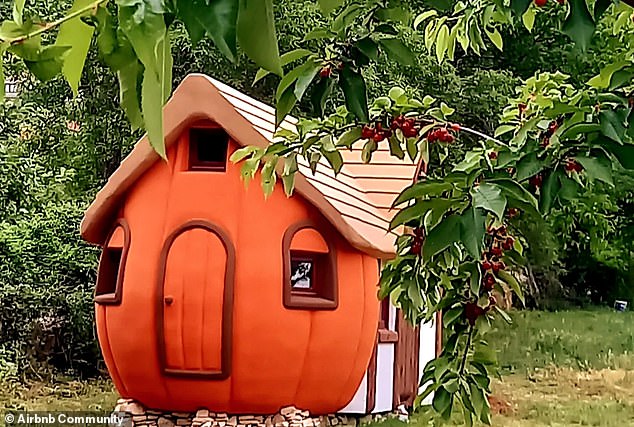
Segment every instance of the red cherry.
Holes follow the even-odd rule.
[[[410,248],[410,254],[417,255],[415,256],[420,256],[422,251],[422,243],[419,239],[415,239],[411,247]]]
[[[484,286],[485,290],[490,291],[493,289],[496,282],[495,276],[492,274],[488,273],[485,277],[483,281]]]
[[[414,127],[413,127],[406,129],[402,129],[403,135],[408,138],[410,138],[418,136],[418,129]]]
[[[490,251],[492,255],[499,257],[503,255],[503,252],[501,248],[497,247],[492,247]]]
[[[460,124],[454,123],[450,125],[450,126],[453,131],[459,132],[461,129],[461,128]]]
[[[379,132],[377,131],[372,138],[376,143],[383,141],[386,137],[384,133],[383,132]]]
[[[361,134],[362,138],[366,139],[373,138],[374,134],[375,136],[375,132],[374,128],[373,128],[368,125],[364,125],[362,129]]]
[[[547,0],[534,0],[535,5],[539,7],[543,7],[547,4]]]
[[[392,120],[390,124],[390,128],[391,130],[395,130],[399,128],[400,126],[399,122],[395,119],[393,120]]]
[[[496,160],[498,157],[498,153],[495,151],[493,151],[488,154],[489,159],[494,160]]]
[[[476,321],[478,317],[484,314],[484,310],[480,307],[474,302],[468,302],[465,306],[464,310],[465,316],[471,326],[475,325]]]
[[[321,78],[327,78],[331,77],[332,73],[332,70],[330,66],[325,66],[320,70],[319,74]]]
[[[518,216],[520,212],[519,211],[517,208],[514,208],[512,207],[508,209],[507,214],[509,218],[513,218]]]
[[[542,186],[543,179],[541,175],[539,174],[534,176],[529,179],[529,184],[530,184],[538,188]]]
[[[482,262],[482,268],[486,271],[491,270],[492,266],[491,262],[487,261]]]
[[[510,250],[513,248],[514,240],[512,237],[509,237],[503,242],[502,246],[504,250]]]

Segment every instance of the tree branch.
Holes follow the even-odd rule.
[[[98,7],[103,4],[107,3],[110,0],[97,0],[92,3],[74,11],[63,17],[49,23],[44,24],[39,28],[31,32],[15,38],[3,40],[11,45],[19,44],[29,39],[37,36],[70,20],[82,15],[87,12]]]

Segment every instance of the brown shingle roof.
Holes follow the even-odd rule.
[[[331,168],[324,163],[320,164],[314,176],[305,161],[299,161],[299,173],[296,178],[296,191],[317,207],[353,246],[367,253],[383,258],[394,256],[394,234],[387,231],[389,221],[395,212],[389,209],[392,202],[402,189],[411,184],[418,166],[413,162],[400,160],[390,155],[387,146],[381,146],[370,164],[365,164],[360,160],[361,149],[342,152],[344,164],[341,172],[335,177]],[[205,75],[193,74],[184,79],[164,108],[164,129],[166,146],[171,145],[188,125],[200,119],[209,119],[221,125],[234,140],[243,145],[265,146],[273,140],[275,112],[273,108]],[[84,216],[81,227],[82,236],[90,242],[101,243],[110,226],[110,218],[127,190],[160,157],[152,150],[145,135],[112,175],[107,183],[99,192]],[[294,131],[297,120],[289,116],[280,126]]]

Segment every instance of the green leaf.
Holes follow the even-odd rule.
[[[569,0],[569,12],[562,26],[562,31],[570,37],[582,50],[586,50],[592,38],[595,28],[595,23],[592,16],[589,11],[586,0]]]
[[[22,25],[23,21],[23,12],[26,0],[14,0],[12,12],[13,19],[17,24]]]
[[[3,61],[4,53],[6,49],[7,45],[5,43],[1,43],[0,46],[0,102],[1,104],[4,100],[5,96],[5,83],[4,66]]]
[[[442,181],[437,181],[426,180],[415,183],[404,189],[398,197],[397,197],[392,205],[394,207],[405,202],[416,198],[428,196],[438,196],[447,191],[451,190],[453,186],[450,182]]]
[[[436,57],[438,62],[442,63],[443,60],[448,47],[449,31],[447,25],[443,24],[438,31],[436,41]]]
[[[470,255],[476,259],[480,259],[482,251],[484,235],[485,235],[485,226],[486,214],[480,209],[473,207],[471,207],[464,212],[461,216],[460,239]]]
[[[500,270],[498,273],[498,277],[506,282],[519,298],[523,305],[525,305],[525,302],[523,292],[519,283],[512,274],[504,270]]]
[[[395,61],[402,65],[407,66],[411,66],[415,65],[414,55],[410,49],[401,41],[395,38],[383,38],[378,40],[378,42],[385,51],[390,59]]]
[[[276,128],[280,124],[293,108],[297,102],[297,99],[295,98],[294,91],[293,87],[288,87],[282,94],[277,101],[276,106]]]
[[[321,78],[315,86],[311,94],[311,102],[314,111],[317,116],[322,117],[324,113],[325,104],[333,89],[335,84],[335,80],[328,78]]]
[[[405,154],[401,146],[401,144],[399,140],[396,135],[392,135],[391,137],[390,135],[388,142],[389,144],[390,154],[402,160],[405,158]]]
[[[609,159],[602,157],[594,157],[578,156],[574,159],[579,162],[583,167],[588,178],[592,180],[598,180],[606,183],[610,185],[614,185],[612,177],[612,164]]]
[[[507,198],[502,193],[501,188],[493,184],[483,182],[471,191],[471,195],[473,200],[473,206],[477,208],[481,208],[493,213],[501,220],[503,217],[507,202]]]
[[[430,9],[418,15],[414,20],[413,24],[413,28],[416,30],[420,24],[424,22],[426,20],[439,14],[438,13],[435,9]]]
[[[527,203],[537,209],[538,205],[538,201],[537,200],[532,193],[531,193],[519,183],[511,179],[507,178],[501,178],[495,179],[489,181],[501,188],[503,192],[507,197],[511,197],[523,202]]]
[[[528,178],[533,176],[543,170],[546,161],[539,160],[536,153],[528,153],[520,159],[518,163],[517,162],[516,179],[518,181],[522,181]]]
[[[313,67],[309,66],[305,69],[302,72],[298,77],[295,83],[294,95],[299,102],[302,99],[304,94],[308,88],[308,87],[314,79],[321,68],[321,65],[315,64],[313,62]],[[310,61],[305,64],[311,64],[311,61]]]
[[[141,94],[141,109],[145,126],[150,144],[154,149],[163,159],[167,159],[166,154],[163,136],[163,92],[161,84],[158,80],[156,74],[146,68],[143,73],[143,78]]]
[[[511,0],[511,8],[514,13],[518,16],[522,16],[527,10],[531,4],[533,0]]]
[[[276,100],[278,100],[286,90],[293,87],[301,76],[304,75],[310,74],[315,67],[319,71],[319,67],[314,61],[310,60],[299,65],[284,75],[277,87],[276,92]],[[294,93],[296,91],[293,89]]]
[[[284,190],[287,197],[290,197],[293,193],[295,185],[295,174],[291,174],[287,175],[283,175],[282,177],[282,181]]]
[[[360,127],[355,127],[348,130],[341,135],[338,139],[336,145],[339,147],[343,146],[344,147],[349,148],[357,141],[361,138],[361,134],[362,130]]]
[[[371,140],[366,141],[362,149],[361,157],[363,162],[365,163],[369,163],[371,159],[372,155],[377,148],[377,144],[374,140],[370,139]]]
[[[598,21],[603,14],[609,7],[610,5],[614,3],[614,1],[612,0],[597,0],[594,5],[594,18],[597,23]]]
[[[94,27],[88,25],[81,20],[81,16],[78,16],[63,23],[60,27],[55,45],[60,46],[67,46],[71,48],[64,58],[64,64],[62,68],[62,72],[71,88],[74,95],[77,95],[79,83],[88,51],[94,31]],[[74,12],[92,3],[95,0],[76,0],[67,13]],[[91,13],[87,12],[84,15]]]
[[[601,142],[601,145],[610,151],[616,158],[623,168],[630,170],[634,170],[634,145],[628,144],[621,145],[608,140]]]
[[[243,51],[259,66],[276,74],[281,76],[283,73],[279,53],[275,28],[275,22],[273,12],[273,0],[239,0],[239,10],[237,24],[237,38]]]
[[[327,16],[328,15],[343,4],[344,0],[318,0],[319,6],[322,13]]]
[[[261,184],[264,194],[265,198],[267,198],[273,193],[275,186],[277,178],[277,174],[275,172],[275,167],[278,160],[278,156],[272,156],[267,160],[262,168],[261,173]]]
[[[561,186],[559,179],[561,172],[559,171],[551,171],[546,177],[542,186],[540,190],[540,211],[544,214],[548,214],[551,210],[555,201]]]
[[[563,141],[570,139],[574,139],[577,135],[586,135],[590,133],[600,131],[602,127],[598,124],[594,123],[576,123],[562,131],[560,136],[560,140]]]
[[[200,8],[201,4],[204,5],[203,0],[176,0],[177,15],[183,23],[188,33],[193,46],[196,46],[199,41],[204,37],[206,31],[200,20],[201,16],[200,15],[205,11]]]
[[[390,223],[390,230],[391,230],[401,225],[404,225],[416,219],[422,220],[430,210],[440,217],[450,208],[458,202],[454,199],[435,198],[428,200],[422,200],[416,201],[416,203],[401,210],[395,215]]]
[[[160,83],[164,80],[162,76],[163,70],[162,64],[159,61],[159,46],[166,36],[166,28],[164,18],[162,14],[157,14],[145,9],[144,3],[141,3],[138,8],[127,6],[119,6],[119,21],[121,28],[131,44],[138,58],[146,70],[155,74],[155,80]]]
[[[434,397],[432,403],[433,408],[439,413],[444,413],[447,409],[451,407],[453,396],[442,386],[435,390]]]
[[[358,72],[354,71],[347,65],[341,72],[339,82],[340,87],[343,91],[346,105],[348,110],[356,116],[362,122],[367,123],[369,119],[367,102],[366,85],[363,76]]]
[[[306,49],[299,48],[285,53],[280,58],[282,67],[288,64],[305,57],[311,54],[312,52]],[[253,85],[266,76],[270,74],[270,71],[261,68],[257,72],[253,82]]]
[[[333,151],[323,151],[322,153],[336,174],[339,173],[343,165],[343,158],[341,154],[337,149]]]
[[[366,37],[359,40],[355,45],[361,52],[369,58],[375,61],[378,60],[378,44],[373,40],[369,37]]]
[[[503,44],[502,37],[498,30],[496,29],[495,28],[492,32],[485,29],[485,31],[487,35],[491,41],[497,48],[498,50],[502,51],[503,49]]]
[[[504,319],[507,324],[512,324],[512,320],[511,318],[506,312],[496,305],[494,308],[499,315]]]
[[[495,365],[497,362],[497,354],[494,348],[489,347],[484,345],[479,345],[475,351],[473,357],[473,361],[479,363],[486,365]]]
[[[119,81],[120,95],[120,104],[134,130],[144,126],[140,105],[140,90],[143,73],[143,66],[136,60],[118,70],[117,75]]]
[[[437,254],[444,250],[451,245],[459,241],[461,237],[461,218],[454,214],[444,219],[441,222],[428,232],[423,247],[423,258],[427,261]]]
[[[630,64],[630,62],[622,59],[620,59],[610,64],[609,64],[601,69],[599,74],[590,79],[586,84],[595,88],[609,88],[611,79],[615,72],[619,71],[626,66]]]
[[[232,62],[236,62],[237,48],[237,37],[236,30],[239,8],[239,3],[235,0],[178,0],[177,4],[179,15],[183,20],[190,35],[197,30],[194,20],[205,30],[221,53]],[[191,42],[195,42],[194,37]]]
[[[536,13],[534,8],[528,8],[522,16],[522,21],[526,29],[531,33],[534,26],[535,21]]]
[[[68,46],[52,46],[46,46],[35,53],[35,57],[28,55],[26,56],[32,59],[24,59],[24,63],[31,73],[41,81],[48,81],[60,73],[62,69],[64,58],[70,49]],[[10,49],[14,52],[15,45]]]
[[[604,110],[599,113],[599,119],[600,123],[601,133],[607,137],[621,144],[626,129],[623,121],[615,111],[611,110]]]
[[[229,160],[234,163],[238,163],[258,150],[258,148],[254,146],[246,146],[237,150],[230,156]]]

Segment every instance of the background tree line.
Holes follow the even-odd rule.
[[[100,355],[94,337],[92,296],[99,250],[81,242],[78,226],[85,208],[141,134],[132,132],[118,103],[118,84],[92,49],[76,99],[61,78],[42,84],[27,76],[17,63],[4,64],[10,77],[20,82],[20,94],[0,105],[0,376],[47,375],[60,370],[83,376],[98,374]],[[582,84],[599,71],[621,47],[608,28],[601,28],[591,47],[585,53],[573,48],[551,21],[563,11],[552,1],[547,14],[539,14],[531,35],[524,28],[506,31],[504,53],[491,49],[479,55],[461,53],[452,64],[440,64],[426,51],[422,34],[411,31],[406,40],[416,55],[415,66],[402,66],[383,58],[366,72],[370,95],[377,95],[397,84],[441,99],[457,111],[452,120],[492,134],[499,122],[498,116],[521,81],[540,71],[569,73],[573,82]],[[634,296],[633,248],[634,228],[633,176],[619,171],[614,189],[597,183],[588,189],[587,197],[572,206],[556,211],[547,224],[523,224],[524,234],[531,240],[527,275],[530,304],[553,308],[562,304],[611,303],[614,298],[630,299]],[[183,27],[176,27],[173,36],[175,86],[190,72],[204,72],[271,105],[278,80],[273,75],[251,85],[258,68],[241,55],[234,66],[205,38],[192,48]],[[281,53],[295,48],[294,43],[323,19],[314,1],[277,0],[276,15]],[[68,9],[69,1],[53,2],[48,0],[26,5],[48,15]],[[11,15],[11,1],[0,1],[0,16]],[[306,101],[299,109],[308,112],[311,107]]]

